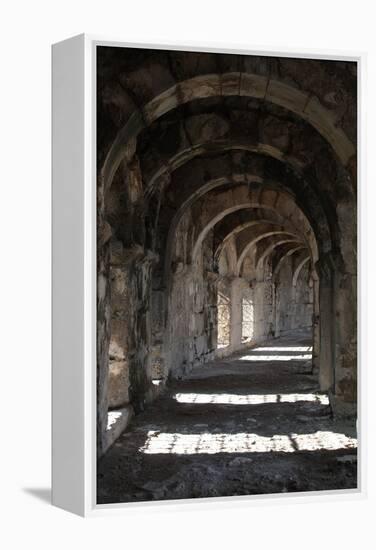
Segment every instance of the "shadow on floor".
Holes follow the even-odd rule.
[[[357,437],[355,419],[333,417],[328,396],[320,390],[316,374],[312,374],[311,364],[305,356],[300,362],[292,352],[304,352],[305,341],[299,336],[294,340],[280,338],[276,347],[273,341],[254,351],[205,364],[193,369],[184,380],[170,380],[164,394],[144,411],[135,417],[129,430],[124,432],[98,463],[97,476],[97,503],[129,502],[297,492],[352,489],[357,487]],[[249,356],[258,360],[246,360]]]
[[[51,504],[52,496],[51,492],[51,488],[23,488],[23,491],[28,494],[39,500],[49,504]]]

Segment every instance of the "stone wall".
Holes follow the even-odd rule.
[[[167,371],[169,376],[179,377],[196,365],[204,363],[214,358],[217,345],[217,275],[210,270],[212,263],[206,259],[202,250],[194,264],[184,265],[172,277],[171,289],[168,306],[168,323],[165,346],[167,362]]]

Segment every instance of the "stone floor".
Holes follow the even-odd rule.
[[[333,419],[327,396],[319,391],[317,380],[311,373],[310,349],[311,341],[307,335],[296,334],[269,342],[251,350],[194,369],[186,379],[169,386],[168,391],[144,412],[134,418],[129,430],[120,437],[98,464],[97,503],[107,503],[254,494],[326,490],[356,488],[357,478],[356,429],[353,421]]]

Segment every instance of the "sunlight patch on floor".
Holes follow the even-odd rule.
[[[110,411],[108,412],[107,421],[107,431],[111,429],[121,417],[122,416],[122,412],[118,411]]]
[[[290,394],[242,394],[244,395],[221,393],[216,394],[198,393],[176,393],[174,397],[179,403],[200,404],[220,404],[243,405],[255,405],[267,403],[284,403],[307,402],[312,402],[324,405],[329,405],[329,399],[326,394],[304,393],[300,394],[296,393]]]
[[[253,351],[266,351],[287,352],[291,352],[289,353],[298,352],[312,352],[312,346],[284,346],[286,347],[274,346],[276,347],[270,346],[272,347],[261,347],[253,348],[252,352]]]
[[[291,360],[300,361],[306,361],[312,358],[312,354],[303,354],[299,355],[246,355],[239,357],[239,360],[248,361],[258,361],[256,362],[265,361],[293,361]],[[256,351],[258,350],[253,350]]]
[[[269,438],[252,433],[237,433],[233,434],[227,433],[213,434],[209,433],[197,434],[167,433],[161,433],[157,431],[149,431],[145,445],[140,448],[141,452],[147,454],[181,454],[185,455],[198,454],[239,453],[252,453],[277,452],[292,453],[298,451],[307,451],[330,450],[357,448],[357,440],[349,437],[342,433],[337,433],[329,431],[318,431],[314,433],[282,435],[274,435]]]

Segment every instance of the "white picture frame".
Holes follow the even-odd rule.
[[[228,497],[145,503],[96,505],[96,167],[96,46],[107,45],[125,48],[146,48],[257,55],[355,61],[358,65],[358,197],[358,275],[358,352],[358,435],[358,489],[319,492],[231,497],[233,505],[257,505],[272,502],[354,499],[364,498],[366,494],[366,437],[365,428],[366,406],[366,374],[363,364],[362,352],[365,348],[365,302],[361,298],[365,291],[364,246],[365,220],[364,149],[364,114],[363,110],[365,61],[365,53],[343,54],[342,52],[253,49],[249,46],[242,48],[234,48],[221,44],[134,44],[83,34],[52,45],[52,134],[53,282],[52,291],[53,299],[52,412],[52,501],[54,505],[82,516],[105,514],[140,506],[195,506],[215,506]]]

